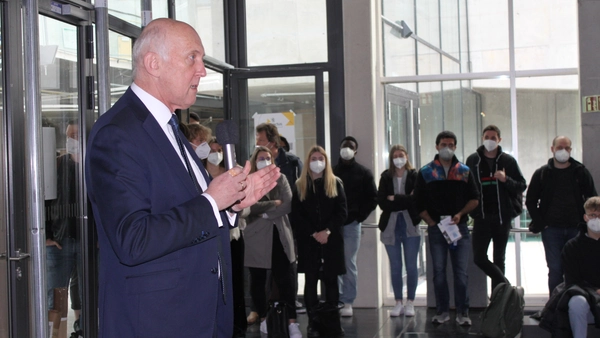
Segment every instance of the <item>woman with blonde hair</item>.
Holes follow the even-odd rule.
[[[322,291],[326,294],[326,302],[337,307],[339,299],[338,276],[345,273],[344,249],[342,229],[347,216],[347,210],[346,199],[342,183],[333,173],[331,164],[324,149],[316,145],[309,150],[305,163],[310,164],[304,166],[300,177],[296,182],[292,206],[293,214],[293,224],[297,233],[298,255],[298,272],[305,273],[305,283],[304,298],[309,315],[308,336],[317,336],[318,332],[314,329],[313,322],[315,309],[319,303],[317,292],[317,282],[321,278]],[[337,332],[342,333],[341,326]]]
[[[421,241],[418,225],[421,220],[416,209],[413,192],[417,178],[417,172],[411,165],[406,148],[401,145],[393,145],[389,152],[389,168],[381,174],[377,198],[378,205],[383,211],[378,225],[381,232],[380,238],[386,249],[390,263],[390,269],[393,289],[397,305],[390,311],[390,316],[394,317],[403,314],[407,316],[415,316],[413,301],[415,297],[418,279],[417,259]],[[407,302],[403,305],[403,251],[407,277]]]

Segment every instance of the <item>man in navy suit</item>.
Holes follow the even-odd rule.
[[[98,119],[91,132],[86,159],[86,182],[97,226],[100,257],[99,317],[100,323],[99,337],[117,338],[152,337],[231,337],[233,329],[231,262],[228,230],[236,224],[237,212],[251,205],[276,185],[279,171],[273,164],[251,175],[249,165],[232,169],[211,181],[195,152],[171,121],[175,109],[186,109],[195,102],[200,78],[207,75],[203,61],[204,51],[200,37],[192,27],[184,23],[168,19],[156,19],[145,28],[133,47],[134,82],[113,107]]]

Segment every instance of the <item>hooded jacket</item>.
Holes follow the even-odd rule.
[[[494,168],[487,168],[488,166],[484,159],[485,146],[480,146],[477,151],[468,157],[466,163],[472,171],[476,182],[480,192],[480,202],[476,208],[470,213],[471,217],[485,220],[486,216],[484,211],[482,177],[483,179],[487,173],[491,173],[492,177],[494,172],[504,170],[506,175],[506,182],[497,181],[497,201],[501,224],[510,224],[510,221],[522,212],[522,203],[523,193],[527,187],[526,182],[516,161],[511,155],[503,152],[501,147],[498,145]]]

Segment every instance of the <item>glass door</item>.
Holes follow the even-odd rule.
[[[266,122],[275,124],[278,128],[279,133],[287,139],[291,152],[304,161],[308,149],[313,145],[318,144],[327,149],[328,143],[325,132],[329,125],[326,103],[328,101],[323,72],[283,75],[276,76],[266,73],[259,74],[246,72],[242,70],[231,70],[230,98],[231,108],[225,110],[232,112],[230,117],[239,123],[240,129],[239,162],[249,158],[255,146],[255,128],[258,124]]]
[[[225,76],[226,79],[230,78],[229,89],[229,105],[226,110],[227,118],[232,119],[240,125],[240,143],[236,149],[238,163],[243,164],[251,155],[256,143],[256,126],[261,123],[272,123],[276,125],[280,134],[285,137],[289,145],[289,152],[299,157],[302,162],[306,161],[307,152],[312,145],[319,144],[331,153],[325,131],[335,127],[330,125],[328,115],[328,106],[327,73],[318,70],[277,72],[261,71],[249,71],[241,69],[226,70],[231,76]],[[302,295],[304,291],[304,274],[299,274],[297,286],[298,295]],[[244,278],[248,278],[247,272]]]
[[[68,334],[81,330],[82,294],[84,290],[83,278],[82,241],[83,200],[82,185],[82,149],[80,140],[82,139],[80,96],[78,44],[78,27],[40,14],[39,20],[40,66],[40,79],[43,136],[43,151],[45,179],[46,275],[46,297],[49,320],[63,332]]]
[[[9,337],[9,300],[8,277],[9,270],[7,256],[8,248],[7,225],[8,221],[7,216],[7,180],[5,159],[7,158],[5,137],[0,138],[0,231],[0,322],[0,338],[5,338]],[[0,126],[4,132],[5,125],[4,100],[0,98]],[[4,8],[0,5],[0,41],[3,41],[4,23],[3,16]],[[4,75],[3,68],[4,64],[0,62],[0,79],[4,79]],[[0,43],[0,60],[3,60],[3,45]],[[0,81],[1,91],[4,92],[4,81]],[[6,135],[3,131],[2,135]]]
[[[419,112],[419,98],[417,93],[412,92],[390,85],[385,86],[386,110],[386,120],[385,122],[387,135],[386,136],[386,153],[393,145],[398,144],[405,146],[409,153],[410,158],[413,165],[418,168],[420,164]]]

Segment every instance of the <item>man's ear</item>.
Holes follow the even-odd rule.
[[[144,67],[147,72],[151,75],[155,77],[158,77],[160,73],[160,65],[161,61],[160,57],[157,53],[153,52],[149,52],[144,55],[143,60]]]
[[[584,221],[587,223],[589,220],[587,214],[584,214],[583,217]]]

